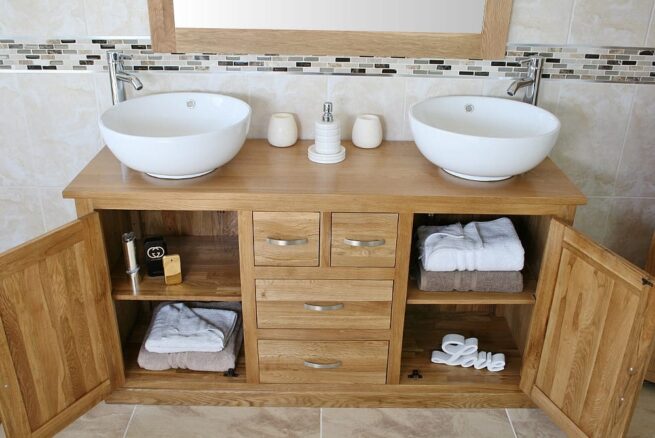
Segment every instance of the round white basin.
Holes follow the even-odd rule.
[[[447,172],[462,178],[480,181],[498,181],[526,172],[534,168],[546,158],[557,141],[561,124],[557,117],[545,110],[535,106],[509,99],[475,96],[447,96],[427,99],[412,106],[409,114],[412,133],[417,147],[427,159]]]
[[[206,174],[227,163],[237,155],[244,143],[249,128],[252,110],[248,104],[238,99],[218,94],[181,92],[151,95],[122,102],[103,113],[99,121],[101,133],[108,147],[121,162],[132,169],[160,178],[179,179],[196,177]]]

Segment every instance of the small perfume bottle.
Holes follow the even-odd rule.
[[[311,161],[323,164],[331,164],[340,162],[344,160],[346,155],[345,149],[341,144],[341,129],[339,121],[334,118],[333,111],[333,104],[330,102],[325,102],[323,106],[323,114],[320,121],[315,122],[315,144],[309,147],[308,152],[308,156]]]

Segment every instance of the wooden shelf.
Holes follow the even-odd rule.
[[[166,237],[168,252],[172,254],[180,254],[181,258],[183,277],[183,283],[178,285],[166,285],[163,277],[149,277],[145,274],[141,280],[139,293],[133,292],[121,261],[112,272],[113,299],[118,300],[176,300],[199,301],[241,301],[241,295],[238,242],[236,237],[208,237],[184,236],[182,237]]]
[[[524,281],[524,291],[519,293],[497,292],[449,291],[437,292],[423,291],[418,289],[416,281],[410,279],[408,289],[407,304],[415,305],[420,304],[476,304],[485,305],[502,304],[517,305],[534,304],[536,300],[535,296],[536,288],[536,281],[533,277],[526,275]]]
[[[126,381],[124,388],[131,388],[160,389],[164,388],[177,389],[207,389],[224,386],[228,384],[246,383],[245,354],[243,344],[236,364],[235,372],[239,376],[229,377],[219,372],[203,372],[175,369],[160,371],[153,371],[142,369],[138,364],[137,360],[142,340],[146,333],[148,324],[142,321],[137,324],[129,340],[125,344],[123,348]]]
[[[463,313],[439,313],[437,309],[428,306],[424,307],[409,307],[406,319],[401,367],[401,384],[416,385],[450,385],[466,387],[477,387],[481,390],[495,389],[518,390],[522,360],[505,319],[487,314]],[[455,333],[468,337],[475,337],[479,339],[480,350],[506,354],[507,368],[500,372],[494,373],[484,370],[478,370],[430,363],[432,350],[440,349],[443,335]],[[408,378],[413,370],[418,370],[423,377],[419,379]]]

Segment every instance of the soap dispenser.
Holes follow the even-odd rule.
[[[324,164],[331,164],[338,163],[344,160],[346,156],[346,150],[341,144],[341,129],[339,121],[334,118],[333,111],[333,104],[330,102],[325,102],[323,106],[323,114],[320,121],[315,122],[315,144],[309,147],[308,152],[309,159],[314,162]]]

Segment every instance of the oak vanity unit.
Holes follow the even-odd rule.
[[[586,201],[583,195],[549,159],[529,173],[502,182],[483,183],[460,180],[444,173],[421,156],[412,142],[386,143],[376,151],[348,147],[347,161],[330,167],[308,162],[306,141],[287,149],[269,148],[264,141],[249,141],[234,161],[205,177],[181,181],[159,180],[123,168],[107,149],[102,150],[63,193],[76,201],[79,220],[0,256],[0,359],[2,419],[10,437],[49,436],[101,400],[114,403],[364,407],[541,407],[568,433],[579,436],[620,436],[628,425],[652,347],[655,319],[654,278],[571,229],[576,207]],[[525,289],[522,293],[420,292],[411,277],[414,252],[413,233],[418,225],[501,217],[512,217],[526,249]],[[165,300],[242,302],[245,343],[234,375],[183,371],[147,371],[139,368],[135,359],[154,303]],[[171,252],[181,253],[184,283],[167,287],[161,279],[144,278],[139,294],[132,293],[122,265],[120,234],[132,229],[140,236],[165,234]],[[498,373],[430,364],[430,355],[448,332],[478,337],[483,348],[507,354],[508,368]]]

